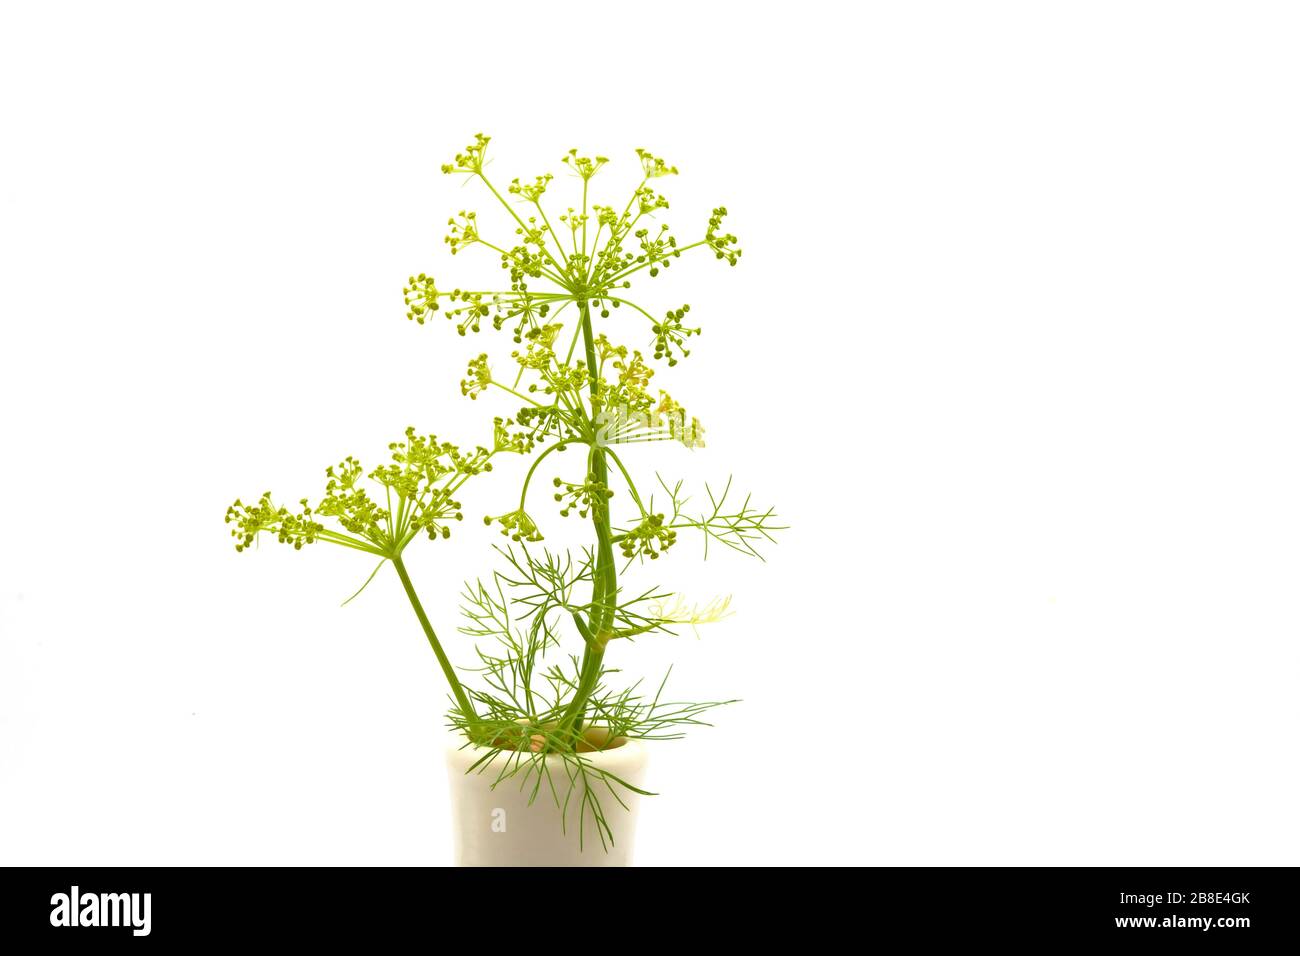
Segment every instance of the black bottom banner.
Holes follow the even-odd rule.
[[[596,947],[603,931],[613,946],[628,935],[690,948],[784,930],[809,941],[865,943],[888,940],[972,942],[1199,944],[1238,948],[1258,944],[1294,948],[1300,917],[1294,869],[914,868],[893,869],[745,870],[675,874],[664,870],[513,872],[404,869],[94,869],[37,868],[4,870],[6,889],[0,896],[0,940],[47,944],[77,939],[87,944],[153,945],[150,941],[216,944],[254,941],[361,945],[419,939],[434,945],[470,930],[480,935],[496,926],[513,936],[539,922],[548,924],[550,945],[562,947],[565,926],[583,926],[583,946]]]

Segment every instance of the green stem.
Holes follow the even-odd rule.
[[[580,667],[578,684],[573,698],[561,718],[561,731],[575,736],[580,732],[587,704],[599,681],[606,644],[612,632],[617,586],[617,569],[614,558],[609,508],[607,502],[597,502],[591,509],[593,526],[598,540],[596,564],[593,573],[593,593],[588,629],[594,639],[587,641]],[[589,308],[586,300],[579,302],[580,318],[589,375],[589,386],[593,404],[598,394],[597,364]],[[593,444],[590,455],[590,466],[594,481],[608,487],[608,472],[605,449]]]
[[[545,408],[545,406],[533,399],[514,390],[514,389],[494,380],[490,383],[502,389],[516,398],[532,405],[538,408]]]
[[[431,625],[414,588],[400,555],[391,558],[412,606],[441,667],[459,707],[472,726],[477,720],[477,716],[462,686]]]
[[[637,506],[643,517],[647,514],[645,507],[630,474],[618,457],[612,450],[606,449],[605,454],[614,461],[624,478],[634,502]]]
[[[520,500],[520,511],[525,510],[527,495],[532,478],[538,467],[544,459],[552,453],[565,447],[569,444],[573,443],[574,439],[565,439],[547,448],[536,458],[526,474],[523,484]]]

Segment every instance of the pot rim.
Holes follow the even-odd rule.
[[[649,752],[640,738],[622,737],[623,743],[616,747],[571,754],[550,753],[539,755],[526,751],[497,751],[505,758],[515,755],[531,761],[540,756],[549,763],[560,762],[575,757],[601,768],[611,769],[616,765],[636,765],[645,761]],[[457,732],[445,732],[444,749],[448,760],[463,764],[466,770],[484,754],[489,753],[490,749],[473,743]],[[477,769],[475,774],[496,763],[494,759],[491,763]]]

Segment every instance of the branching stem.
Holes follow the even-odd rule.
[[[478,720],[474,709],[423,608],[400,555],[392,556],[392,561],[422,628],[445,676],[460,709],[472,725]]]

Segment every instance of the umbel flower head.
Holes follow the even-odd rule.
[[[502,535],[510,537],[515,542],[539,542],[543,539],[534,521],[523,509],[517,509],[502,515],[496,516],[485,516],[484,521],[485,525],[500,524]]]
[[[579,517],[585,519],[593,508],[602,507],[615,493],[593,475],[589,474],[584,482],[578,483],[567,482],[556,476],[553,481],[555,488],[559,489],[554,495],[555,501],[563,505],[560,511],[561,516],[567,517],[576,508]]]
[[[567,165],[584,181],[590,180],[601,168],[609,162],[607,158],[599,156],[594,158],[582,157],[578,155],[578,151],[575,147],[561,160]]]
[[[457,154],[453,163],[442,165],[442,171],[447,174],[461,172],[459,173],[481,174],[485,163],[485,153],[491,138],[481,133],[477,133],[473,142],[466,146],[464,152]]]
[[[512,203],[487,179],[485,154],[490,137],[481,134],[441,170],[481,180],[508,215],[514,235],[492,235],[474,210],[464,209],[450,220],[446,242],[454,255],[470,246],[481,246],[497,258],[511,277],[510,287],[493,290],[455,290],[450,299],[465,302],[464,307],[443,310],[463,334],[482,330],[482,319],[492,315],[495,329],[521,316],[541,315],[570,303],[588,304],[608,318],[610,309],[622,306],[649,319],[650,313],[627,296],[635,281],[658,276],[684,254],[703,248],[734,265],[741,255],[734,235],[721,231],[725,207],[716,207],[696,240],[681,243],[666,223],[654,223],[655,217],[669,209],[668,200],[648,183],[678,173],[678,168],[644,148],[635,150],[643,177],[626,202],[601,203],[588,193],[592,179],[611,161],[602,155],[587,156],[572,148],[561,161],[581,183],[581,205],[563,206],[548,213],[541,203],[551,192],[553,173],[514,178],[505,189]],[[422,324],[439,306],[440,293],[432,278],[423,273],[410,278],[404,292],[409,317]],[[515,326],[517,338],[532,324],[530,318]],[[659,347],[662,358],[672,354]]]
[[[509,418],[495,421],[493,449],[479,447],[468,451],[431,435],[421,435],[408,426],[403,439],[389,444],[390,461],[366,473],[360,461],[350,456],[326,469],[325,494],[313,508],[304,497],[297,512],[277,505],[268,491],[252,506],[237,500],[227,509],[226,518],[238,551],[246,550],[263,531],[298,549],[321,540],[389,558],[397,556],[420,532],[435,540],[450,537],[452,523],[464,519],[457,492],[470,478],[492,470],[492,457],[501,452],[528,451],[530,438],[526,432],[512,432]],[[340,530],[326,527],[323,519],[332,519]]]
[[[621,545],[624,558],[646,557],[657,559],[676,542],[677,534],[673,528],[665,523],[665,516],[661,514],[646,514],[639,523],[624,534]]]
[[[656,157],[645,149],[637,148],[636,153],[641,162],[642,168],[647,179],[660,177],[668,175],[674,175],[678,173],[677,167],[668,165],[662,158]]]

